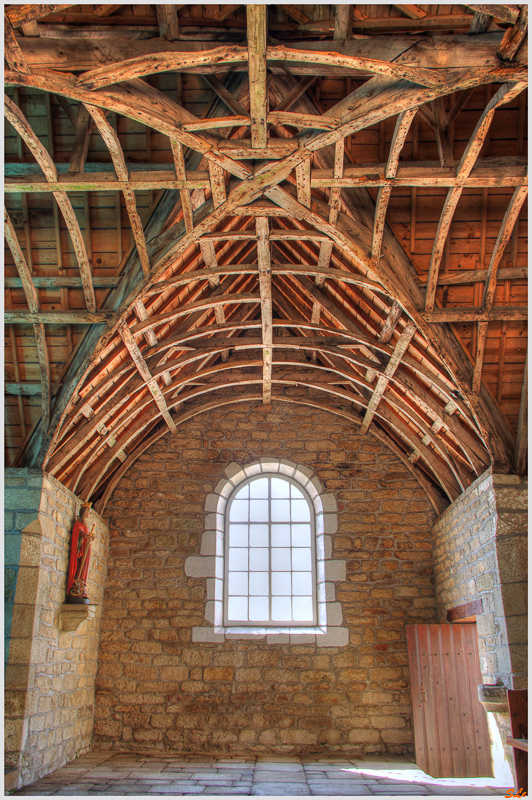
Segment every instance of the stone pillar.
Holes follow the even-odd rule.
[[[72,524],[80,506],[79,499],[53,478],[40,470],[7,469],[5,475],[6,662],[5,674],[6,686],[5,739],[7,775],[6,790],[19,788],[58,768],[89,749],[93,727],[95,679],[99,641],[99,621],[107,566],[108,526],[95,512],[91,514],[90,525],[96,524],[89,571],[88,591],[93,605],[87,619],[74,631],[70,625],[62,625],[62,609],[64,602]]]
[[[482,600],[482,612],[476,617],[481,672],[484,684],[495,684],[512,689],[526,688],[527,682],[527,477],[493,474],[490,469],[478,479],[440,516],[434,527],[434,569],[439,621],[445,623],[447,610],[474,600]],[[509,714],[487,712],[492,744],[492,753],[495,775],[507,776],[512,763],[511,750],[504,745],[509,732]]]

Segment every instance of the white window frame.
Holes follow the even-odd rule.
[[[278,631],[282,626],[283,632],[288,627],[293,628],[294,624],[271,621],[260,623],[254,622],[246,622],[232,623],[227,621],[227,609],[229,596],[228,591],[229,576],[231,571],[228,564],[229,548],[229,537],[230,515],[232,502],[244,486],[249,485],[262,478],[278,478],[285,481],[300,491],[308,505],[310,513],[311,543],[312,602],[313,606],[313,620],[309,622],[294,623],[296,627],[315,632],[318,622],[317,579],[316,546],[316,517],[314,507],[310,497],[301,484],[292,478],[278,473],[263,473],[252,477],[248,477],[241,481],[235,488],[228,499],[225,511],[224,542],[224,588],[223,605],[224,609],[223,624],[226,629],[236,627],[247,631],[251,628],[255,630],[259,627],[262,632]],[[265,521],[269,529],[273,523],[271,518]],[[267,547],[271,551],[271,543]],[[271,564],[268,570],[271,574]],[[271,593],[268,600],[272,599]]]
[[[349,630],[344,626],[341,604],[336,601],[336,582],[346,581],[346,560],[332,558],[332,540],[330,534],[336,533],[338,525],[336,500],[332,492],[325,492],[315,470],[285,459],[263,458],[244,466],[233,462],[224,470],[227,478],[219,481],[212,493],[207,496],[205,507],[205,528],[201,537],[200,554],[189,556],[185,561],[185,573],[188,577],[206,579],[205,623],[192,629],[192,642],[214,643],[234,639],[247,639],[266,638],[268,643],[315,643],[321,647],[343,647],[349,644]],[[245,480],[262,474],[270,476],[279,475],[293,480],[309,498],[313,509],[315,526],[317,625],[279,624],[267,625],[224,625],[225,531],[226,508],[230,497]]]

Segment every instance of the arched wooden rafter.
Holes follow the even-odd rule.
[[[143,447],[155,421],[162,417],[171,432],[187,415],[182,406],[204,393],[222,391],[236,384],[229,378],[212,378],[230,370],[262,369],[262,378],[242,377],[242,385],[261,382],[264,403],[269,404],[275,385],[297,385],[324,392],[363,410],[351,420],[384,436],[403,457],[424,466],[415,468],[427,487],[431,481],[453,499],[490,461],[509,464],[512,441],[498,409],[479,378],[454,335],[444,323],[453,313],[434,307],[439,258],[458,199],[465,186],[475,185],[475,163],[496,108],[523,90],[525,74],[522,65],[475,70],[422,69],[361,57],[266,47],[266,6],[248,6],[248,47],[217,48],[200,53],[165,53],[93,69],[80,76],[22,71],[11,63],[7,84],[36,87],[80,103],[89,111],[112,156],[117,180],[107,184],[123,193],[141,268],[123,279],[120,300],[92,358],[86,356],[77,373],[75,403],[66,394],[55,406],[56,429],[40,457],[50,472],[84,497],[107,497],[117,475]],[[386,212],[393,186],[405,179],[398,157],[418,108],[449,94],[508,80],[486,108],[453,175],[445,174],[449,190],[425,292],[416,284],[406,254],[391,251]],[[169,227],[148,242],[136,207],[134,189],[158,184],[132,179],[117,133],[104,112],[123,114],[170,138],[176,175],[159,184],[181,192]],[[275,63],[302,64],[368,72],[374,76],[323,115],[268,110],[267,67]],[[212,69],[214,62],[218,69],[247,63],[250,77],[249,110],[217,89],[237,115],[200,120],[141,79],[163,71]],[[378,179],[346,166],[345,136],[398,115],[389,157]],[[474,311],[481,332],[495,318],[493,291],[499,261],[527,192],[516,173],[516,189],[489,268],[482,307]],[[17,124],[43,165],[48,190],[64,200],[67,183],[37,146],[23,116],[8,97],[6,114]],[[357,218],[349,191],[365,192],[369,223]],[[261,356],[233,361],[228,352],[255,349]],[[47,321],[46,313],[30,306],[36,326]],[[239,136],[249,127],[251,140],[224,138],[231,129]],[[194,171],[184,157],[185,147],[197,154]],[[380,186],[376,206],[367,192],[367,186]],[[305,380],[309,368],[324,376],[320,381]],[[289,352],[307,352],[312,360],[306,363]],[[86,187],[105,189],[106,183],[89,180]],[[286,138],[267,136],[268,124]],[[198,209],[193,207],[191,192],[203,199]],[[206,385],[188,392],[184,388],[201,380]],[[278,376],[283,365],[291,367],[289,377]],[[297,127],[298,137],[289,138],[287,126]],[[255,170],[249,159],[268,161]],[[273,334],[286,330],[289,342]],[[246,332],[261,333],[252,343]],[[336,342],[319,340],[318,331]],[[331,177],[316,174],[330,169]]]

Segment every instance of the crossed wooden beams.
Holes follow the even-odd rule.
[[[176,183],[181,180],[183,214],[186,236],[150,272],[144,286],[147,290],[164,273],[177,253],[196,241],[200,244],[207,268],[214,271],[217,267],[213,244],[221,235],[212,232],[212,227],[227,214],[241,212],[255,196],[263,191],[281,206],[323,230],[311,234],[320,247],[318,266],[321,272],[315,276],[318,291],[321,282],[325,279],[332,252],[333,241],[344,247],[348,244],[347,239],[334,232],[340,204],[340,189],[345,178],[344,157],[344,135],[371,124],[382,112],[368,102],[365,114],[345,114],[350,102],[366,102],[374,90],[387,108],[385,116],[394,115],[405,101],[395,89],[386,83],[390,76],[399,76],[397,65],[385,68],[364,61],[364,68],[370,67],[387,78],[374,79],[364,88],[340,103],[336,114],[325,115],[320,124],[300,114],[298,121],[292,114],[290,124],[298,122],[302,128],[310,124],[323,133],[304,134],[303,145],[291,143],[286,151],[266,139],[266,125],[290,122],[279,113],[271,119],[267,107],[266,70],[266,19],[264,6],[248,6],[249,31],[247,52],[234,55],[247,59],[254,90],[250,93],[250,115],[241,115],[238,124],[250,124],[252,134],[251,147],[243,142],[233,142],[229,149],[220,140],[197,137],[195,131],[205,129],[204,123],[192,119],[181,110],[178,124],[160,109],[154,125],[170,136],[174,155]],[[119,180],[124,194],[133,230],[136,211],[131,176],[128,172],[115,134],[106,121],[103,109],[109,106],[110,110],[122,113],[126,108],[124,100],[115,102],[101,89],[97,96],[100,105],[99,109],[90,102],[96,97],[82,87],[106,86],[115,81],[145,74],[143,65],[139,64],[140,72],[131,71],[131,64],[121,73],[114,66],[110,69],[94,70],[92,74],[83,76],[79,88],[63,85],[58,78],[55,88],[83,102],[107,138]],[[296,241],[310,234],[286,230],[284,237],[268,232],[268,220],[262,212],[255,215],[255,232],[245,231],[245,237],[257,241],[262,332],[263,370],[262,384],[264,402],[268,402],[271,396],[271,377],[272,313],[271,282],[272,265],[268,241]],[[193,214],[183,156],[183,146],[189,146],[201,153],[208,161],[208,185],[211,190],[214,212],[208,224],[201,223],[195,227]],[[331,177],[335,183],[331,190],[327,225],[309,210],[312,179],[311,162],[314,153],[327,144],[335,144],[335,158]],[[414,109],[407,109],[396,129],[395,143],[383,176],[383,188],[377,207],[371,265],[380,278],[384,277],[378,263],[390,184],[400,173],[397,162],[402,140],[406,137],[408,117],[413,116]],[[426,90],[419,90],[417,100],[422,102],[442,96],[436,75],[426,71],[416,71],[416,81],[426,85]],[[239,159],[274,157],[274,147],[278,147],[277,162],[262,168],[255,174],[245,166],[238,163]],[[294,167],[296,171],[297,203],[277,185]],[[516,315],[524,313],[521,309],[489,310],[487,304],[471,313],[484,322],[495,314]],[[148,273],[150,265],[141,228],[135,238],[144,273]],[[244,185],[228,196],[223,178],[224,170],[236,175]],[[140,93],[132,92],[135,102],[135,112],[141,121],[149,120],[147,108]],[[422,317],[426,321],[452,318],[453,309],[431,309]],[[218,302],[213,303],[218,324],[223,324],[223,305],[229,306],[234,299],[223,293]],[[140,320],[134,332],[146,334],[150,331],[164,320],[151,318]],[[122,337],[131,354],[138,356],[136,341],[130,339],[126,330],[121,327]],[[334,28],[338,35],[349,27],[349,20],[338,14]],[[464,178],[462,172],[450,177],[452,189],[462,189]],[[153,384],[147,365],[138,361],[137,368],[148,384]],[[160,403],[161,399],[152,385],[150,391],[162,415],[167,412]],[[315,301],[312,312],[315,323],[319,320],[322,306]],[[30,315],[26,314],[25,319],[39,322],[38,311],[30,308]],[[239,292],[234,304],[245,304],[248,299],[244,293]],[[377,388],[371,402],[375,413],[379,403]],[[31,75],[27,80],[28,85],[39,85],[39,78]],[[163,315],[166,322],[179,318],[179,314]],[[176,69],[175,59],[166,63],[167,69]],[[225,124],[229,127],[235,126],[235,117],[230,117]],[[87,321],[95,320],[89,309],[85,316]],[[466,80],[455,85],[459,88],[468,88]],[[367,268],[367,260],[360,258],[360,265]],[[137,317],[140,312],[137,299],[135,306]],[[234,233],[233,237],[236,241],[243,233]],[[414,77],[403,70],[402,77]],[[212,274],[214,287],[218,277]],[[296,58],[304,60],[299,50]],[[446,87],[444,93],[452,91],[452,87]],[[297,55],[288,54],[294,61]],[[314,52],[310,58],[316,61]],[[116,89],[114,96],[121,95]],[[322,58],[324,65],[328,59]],[[188,308],[189,313],[196,309]]]

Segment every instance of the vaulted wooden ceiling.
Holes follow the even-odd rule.
[[[118,479],[152,442],[205,410],[234,403],[294,402],[334,412],[356,431],[378,435],[410,467],[439,511],[489,466],[509,472],[526,470],[526,51],[527,5],[400,5],[7,5],[5,32],[6,85],[6,444],[8,465],[42,467],[101,511]]]

